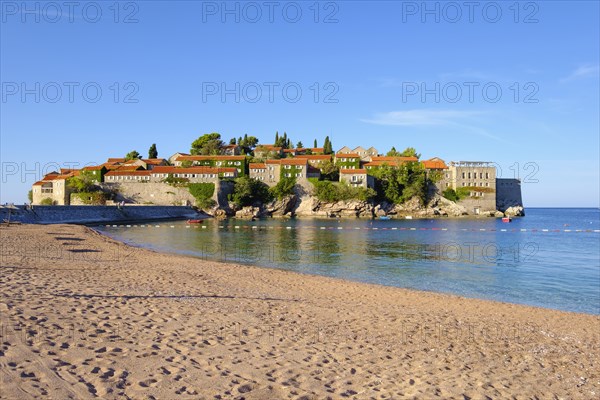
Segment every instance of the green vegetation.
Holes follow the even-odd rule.
[[[191,183],[187,185],[190,194],[196,199],[196,205],[203,209],[211,208],[217,203],[212,199],[215,189],[214,183]]]
[[[190,179],[184,178],[178,178],[173,176],[173,174],[168,174],[166,178],[161,181],[164,183],[166,183],[172,186],[176,187],[185,186],[189,180]]]
[[[266,203],[272,199],[268,186],[264,183],[258,180],[244,176],[234,180],[234,191],[230,196],[230,200],[240,207],[249,206],[258,203]]]
[[[31,190],[29,190],[28,195],[28,199],[30,203],[33,202],[33,191]]]
[[[443,197],[451,201],[456,202],[460,200],[459,196],[458,195],[454,189],[450,188],[449,188],[445,190],[444,190],[442,194]]]
[[[324,154],[333,154],[333,149],[332,144],[329,138],[329,136],[326,136],[323,147]]]
[[[54,203],[52,199],[50,198],[45,198],[41,200],[40,204],[43,205],[53,205]]]
[[[292,140],[287,137],[287,133],[285,131],[283,136],[279,136],[278,132],[276,132],[274,146],[279,147],[281,147],[285,149],[288,149],[292,147]]]
[[[269,189],[271,195],[279,200],[283,199],[285,197],[294,193],[294,187],[296,183],[296,178],[282,177],[278,183],[273,187]]]
[[[355,199],[363,201],[369,201],[376,197],[376,191],[370,188],[356,187],[352,187],[343,183],[335,183],[328,181],[318,181],[313,183],[315,187],[314,194],[319,200],[327,202],[333,202],[350,200]]]
[[[96,179],[94,175],[90,172],[86,171],[81,171],[79,175],[74,177],[68,178],[67,183],[68,188],[73,192],[77,193],[90,192],[95,191],[95,185]]]
[[[418,162],[403,163],[396,168],[385,164],[371,172],[376,179],[376,190],[378,195],[378,199],[393,203],[400,204],[416,196],[423,205],[426,201],[429,182],[422,164]]]
[[[79,198],[84,204],[89,205],[103,205],[106,203],[107,197],[105,193],[101,191],[94,191],[90,192],[83,192],[73,193],[73,195]]]
[[[153,143],[150,147],[148,153],[148,158],[150,159],[154,159],[158,158],[158,153],[157,148],[155,143]]]
[[[323,162],[320,166],[322,180],[339,181],[339,168],[331,159]]]
[[[125,157],[126,161],[130,160],[137,159],[141,158],[141,156],[136,150],[132,150],[132,151],[126,154]]]
[[[190,152],[193,155],[216,155],[220,154],[221,147],[223,147],[224,143],[221,139],[221,135],[218,133],[211,133],[209,134],[205,134],[201,136],[193,142],[192,141]]]
[[[418,159],[420,159],[421,154],[416,152],[416,149],[412,147],[407,147],[404,151],[400,153],[400,156],[407,157],[415,157]]]

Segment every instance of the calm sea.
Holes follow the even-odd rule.
[[[243,263],[378,284],[454,294],[469,297],[503,301],[585,313],[600,314],[600,209],[572,209],[528,208],[526,217],[514,219],[512,223],[503,223],[498,219],[365,220],[310,219],[288,220],[271,219],[251,222],[236,220],[221,221],[207,220],[200,226],[191,226],[183,222],[165,222],[142,225],[97,227],[101,232],[130,244],[162,251],[184,254],[212,260]]]

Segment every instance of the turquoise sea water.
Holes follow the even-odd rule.
[[[489,299],[600,315],[600,209],[526,209],[527,217],[514,219],[512,223],[503,223],[497,219],[376,220],[314,219],[244,221],[236,220],[220,221],[208,220],[201,226],[191,226],[183,222],[163,222],[144,225],[97,227],[103,233],[133,245],[220,261],[243,263],[378,284],[461,295],[467,297]]]

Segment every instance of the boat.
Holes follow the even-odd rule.
[[[188,224],[202,224],[203,222],[203,220],[199,219],[190,219],[185,222]]]
[[[512,218],[508,216],[507,217],[503,217],[502,220],[503,223],[510,223],[512,220]]]
[[[378,219],[381,220],[389,220],[392,218],[389,216],[379,216]]]
[[[412,216],[405,216],[405,219],[413,219]]]

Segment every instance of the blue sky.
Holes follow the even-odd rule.
[[[335,149],[345,146],[376,146],[381,152],[413,146],[426,158],[438,156],[446,160],[495,160],[503,177],[522,177],[525,206],[599,206],[599,91],[599,2],[507,2],[480,2],[470,11],[464,3],[380,1],[306,2],[274,2],[271,11],[265,2],[224,2],[174,1],[104,2],[78,2],[73,10],[59,1],[60,10],[43,2],[1,2],[1,144],[2,179],[0,202],[24,202],[31,184],[56,166],[95,164],[135,149],[146,156],[149,145],[156,142],[160,157],[188,150],[191,142],[203,133],[220,132],[225,140],[247,134],[257,136],[262,143],[273,143],[275,130],[308,144],[329,134]]]

